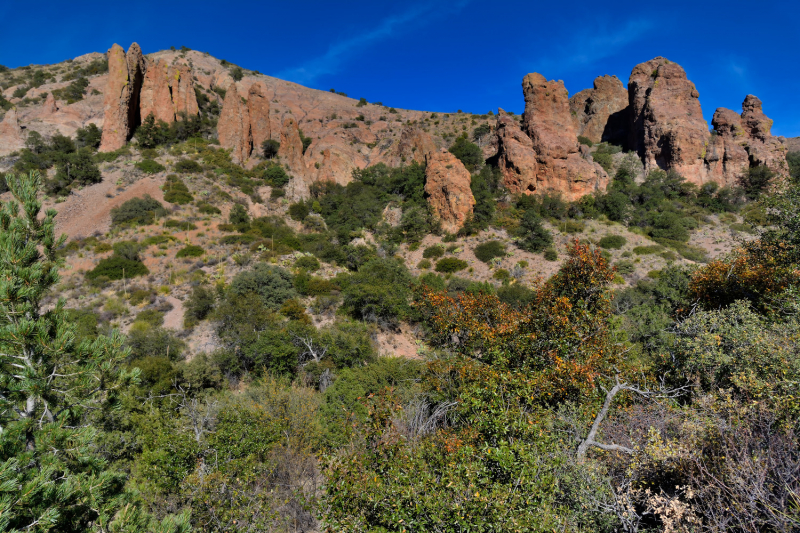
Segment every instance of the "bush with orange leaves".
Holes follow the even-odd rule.
[[[452,297],[423,285],[417,291],[415,304],[429,328],[433,343],[490,366],[496,371],[524,371],[526,376],[535,377],[537,384],[528,384],[543,400],[556,401],[575,396],[587,387],[592,388],[596,376],[616,362],[618,350],[612,340],[609,318],[611,314],[608,286],[614,275],[614,271],[599,251],[576,240],[568,248],[569,259],[554,277],[537,287],[532,303],[518,311],[499,300],[495,295],[465,293]]]
[[[689,287],[692,299],[705,309],[717,309],[728,306],[737,300],[747,300],[760,312],[770,314],[784,305],[782,293],[800,281],[800,187],[791,187],[764,201],[771,226],[757,241],[745,243],[728,258],[712,262],[695,273]]]

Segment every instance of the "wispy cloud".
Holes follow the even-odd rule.
[[[306,84],[314,81],[320,77],[338,72],[347,61],[370,45],[389,38],[418,26],[430,23],[442,17],[463,9],[471,0],[461,0],[444,6],[432,2],[416,5],[405,11],[388,17],[379,22],[374,29],[358,34],[346,39],[333,43],[323,55],[312,59],[298,66],[290,68],[276,74],[276,77]]]
[[[616,24],[613,30],[608,29],[604,24],[598,23],[595,28],[580,27],[579,34],[570,40],[566,45],[555,48],[550,53],[539,58],[532,63],[527,63],[525,67],[532,67],[538,71],[560,73],[572,72],[583,69],[605,58],[613,56],[651,32],[657,25],[650,19],[633,19],[622,25]]]

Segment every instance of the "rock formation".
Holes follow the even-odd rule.
[[[628,84],[631,119],[630,146],[638,152],[644,163],[646,172],[656,169],[675,170],[688,181],[699,185],[708,180],[704,162],[709,134],[707,125],[702,115],[698,92],[692,82],[688,80],[684,69],[661,56],[634,67]]]
[[[147,66],[148,67],[143,81],[140,98],[140,117],[145,120],[151,113],[157,122],[162,121],[169,123],[175,122],[175,114],[170,87],[169,66],[163,59]]]
[[[569,154],[578,152],[577,132],[570,112],[567,92],[562,81],[549,81],[539,73],[532,73],[523,78],[523,92],[525,100],[525,109],[523,117],[523,129],[533,141],[533,148],[540,157],[563,159]]]
[[[536,156],[531,139],[522,131],[516,120],[506,115],[499,115],[497,121],[496,132],[498,161],[498,165],[503,176],[503,183],[506,189],[513,194],[524,193],[528,194],[537,191],[537,176],[538,166]]]
[[[449,152],[443,150],[430,152],[426,158],[427,165],[426,170],[425,190],[429,204],[441,222],[443,230],[449,233],[455,233],[460,229],[467,218],[472,214],[475,201],[470,188],[471,176],[469,172],[455,156]]]
[[[741,177],[745,175],[751,166],[765,165],[779,174],[785,174],[787,169],[784,144],[777,138],[771,135],[772,121],[763,113],[761,100],[752,95],[748,95],[742,105],[743,111],[741,115],[731,110],[724,108],[717,109],[712,120],[715,134],[711,138],[705,159],[709,179],[724,185],[736,185]]]
[[[46,117],[52,115],[58,111],[58,107],[55,98],[50,91],[47,96],[40,112],[40,117]]]
[[[232,160],[237,163],[245,162],[254,153],[259,153],[262,143],[270,137],[269,102],[266,96],[266,89],[261,82],[257,82],[249,89],[248,98],[244,103],[239,95],[237,83],[231,84],[227,90],[217,127],[219,142],[222,147],[231,150]]]
[[[570,110],[576,122],[577,134],[589,138],[593,143],[608,142],[619,145],[624,144],[627,140],[629,121],[627,109],[629,104],[628,99],[628,91],[620,80],[615,76],[600,76],[594,80],[593,89],[584,89],[569,99]]]
[[[523,80],[523,91],[525,99],[525,109],[522,128],[531,140],[531,146],[537,157],[537,180],[532,190],[530,181],[524,187],[528,191],[561,193],[566,200],[573,201],[586,194],[605,189],[609,181],[607,173],[587,155],[582,155],[579,151],[575,123],[570,112],[567,92],[562,81],[548,81],[541,74],[534,73],[526,76]]]
[[[176,118],[180,117],[181,113],[186,113],[187,116],[194,116],[199,114],[199,107],[194,87],[192,71],[189,66],[181,64],[173,67],[170,74],[170,81],[172,101]]]
[[[140,92],[146,69],[146,63],[138,44],[133,43],[126,54],[119,45],[114,44],[108,52],[109,71],[104,98],[104,118],[102,139],[99,151],[104,152],[114,151],[124,146],[140,123]]]
[[[403,129],[398,140],[393,142],[385,153],[379,158],[378,162],[382,162],[390,166],[395,167],[415,161],[420,164],[424,164],[426,155],[432,151],[436,151],[437,147],[432,136],[419,128],[409,126]]]
[[[253,152],[260,152],[263,142],[271,137],[270,124],[270,107],[266,88],[262,82],[256,82],[249,89],[247,100],[250,133],[252,138]]]
[[[297,177],[304,177],[306,168],[303,153],[303,145],[299,133],[299,128],[296,121],[291,116],[284,119],[283,126],[280,133],[280,147],[278,153],[281,163],[287,165],[293,174]]]
[[[217,126],[219,143],[222,148],[231,150],[232,161],[236,163],[242,163],[251,155],[253,146],[248,109],[239,96],[236,84],[231,84],[226,93]]]
[[[12,108],[6,112],[0,125],[0,152],[12,152],[24,148],[25,144],[22,133],[21,127],[19,123],[16,109]]]
[[[188,116],[197,115],[199,111],[193,84],[191,69],[185,65],[180,65],[171,67],[162,59],[148,66],[142,86],[140,100],[140,115],[142,119],[146,118],[149,114],[153,114],[156,121],[173,122],[184,112]]]

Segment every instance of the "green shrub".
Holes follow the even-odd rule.
[[[165,191],[164,200],[171,203],[181,205],[185,205],[192,202],[194,199],[192,195],[183,181],[175,175],[169,175],[162,189]]]
[[[258,294],[266,308],[277,310],[283,302],[296,296],[292,275],[285,269],[263,263],[257,263],[251,270],[239,273],[233,278],[227,292],[229,297],[240,297],[249,293]]]
[[[617,271],[621,274],[632,274],[635,270],[635,264],[631,261],[620,261],[615,264]]]
[[[152,327],[158,327],[163,325],[164,319],[164,313],[155,309],[146,309],[137,314],[135,321],[138,322],[143,322],[147,324]]]
[[[422,260],[418,262],[417,267],[419,269],[425,270],[426,269],[430,269],[432,265],[431,261],[428,259],[422,259]]]
[[[575,220],[570,219],[558,224],[559,229],[563,229],[566,233],[571,234],[582,233],[585,229],[585,223]]]
[[[149,274],[149,271],[145,265],[139,261],[131,260],[115,255],[101,260],[95,268],[87,273],[86,277],[91,280],[96,280],[101,277],[105,277],[111,280],[120,280],[124,278],[131,278]]]
[[[511,276],[507,269],[499,269],[495,271],[493,275],[493,279],[495,279],[505,283],[511,279]]]
[[[605,153],[594,153],[593,158],[594,162],[598,163],[606,172],[610,174],[613,168],[613,158],[611,154]]]
[[[403,263],[394,259],[386,259],[374,258],[361,265],[357,272],[348,276],[337,277],[337,281],[342,286],[343,300],[343,308],[356,319],[388,325],[392,325],[409,314],[410,310],[408,301],[410,290],[411,276]]]
[[[196,205],[200,213],[212,215],[221,214],[221,210],[215,206],[207,202],[200,202]]]
[[[193,287],[191,294],[184,305],[184,327],[192,327],[197,324],[200,320],[203,320],[210,314],[214,307],[215,301],[214,292],[200,285]]]
[[[593,147],[593,142],[588,138],[584,136],[579,135],[577,139],[579,143],[585,145],[589,147]]]
[[[203,171],[203,167],[197,162],[193,160],[187,159],[181,159],[174,164],[174,169],[181,173],[199,173]]]
[[[558,255],[555,249],[551,248],[547,248],[544,252],[543,256],[545,260],[551,261],[555,261],[558,259]]]
[[[445,251],[444,246],[436,244],[438,245],[433,245],[425,248],[423,252],[423,258],[428,259],[436,259],[440,258],[444,255]]]
[[[166,170],[166,167],[155,161],[150,159],[145,159],[135,164],[136,168],[147,174],[154,174],[162,172]]]
[[[310,208],[305,202],[301,201],[300,202],[294,203],[289,206],[288,212],[291,218],[294,220],[302,222],[310,213]]]
[[[152,224],[157,216],[163,216],[166,212],[162,204],[148,195],[141,198],[134,198],[111,210],[112,225],[117,226],[126,226],[144,224]]]
[[[202,247],[195,245],[188,245],[183,248],[176,253],[176,258],[183,258],[200,257],[206,252]]]
[[[224,237],[220,239],[220,243],[224,245],[231,245],[240,244],[244,245],[253,243],[257,240],[260,240],[258,236],[247,234],[240,235],[229,235]]]
[[[280,147],[279,141],[272,139],[268,139],[263,142],[261,147],[263,156],[265,159],[270,160],[274,158],[278,154]]]
[[[760,165],[755,167],[751,167],[745,175],[741,179],[741,185],[746,197],[751,200],[757,199],[768,187],[777,174],[765,165]]]
[[[474,252],[475,256],[481,261],[488,264],[492,259],[499,257],[504,257],[506,252],[505,247],[500,241],[494,240],[479,245],[475,247]]]
[[[521,248],[531,252],[539,252],[550,246],[553,242],[551,233],[543,227],[541,218],[535,209],[527,209],[524,214],[518,231],[521,233],[521,238],[518,243]]]
[[[196,225],[188,221],[181,221],[173,219],[168,219],[165,223],[165,227],[178,229],[182,231],[188,231],[192,230],[197,229]]]
[[[638,255],[656,254],[662,251],[663,247],[659,245],[647,245],[645,246],[637,246],[633,248],[633,252]]]
[[[625,237],[618,235],[608,235],[601,238],[598,244],[601,248],[610,249],[620,249],[627,243],[627,239]]]
[[[250,222],[249,214],[245,206],[241,204],[237,203],[233,205],[233,206],[229,215],[229,222],[234,225],[247,224]]]
[[[451,273],[459,271],[467,268],[468,264],[467,262],[459,259],[451,257],[447,257],[439,260],[436,264],[435,269],[437,272],[446,273]]]
[[[483,166],[484,162],[483,152],[479,146],[473,143],[468,140],[465,134],[457,138],[454,144],[450,147],[449,151],[459,159],[470,172],[474,172],[478,170]]]
[[[301,270],[305,270],[309,272],[313,272],[318,270],[321,266],[320,262],[316,257],[312,256],[305,255],[298,258],[294,263],[294,267]]]

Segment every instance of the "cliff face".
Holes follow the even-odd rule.
[[[630,121],[628,114],[628,91],[621,81],[614,76],[602,76],[594,79],[593,88],[581,91],[569,99],[569,107],[576,124],[577,133],[589,139],[594,143],[607,142],[620,145],[627,141],[628,126]]]
[[[742,113],[721,109],[715,114],[713,136],[703,120],[698,93],[681,66],[659,57],[634,67],[627,89],[615,77],[599,76],[591,87],[569,98],[562,82],[549,80],[539,74],[529,74],[522,83],[526,109],[521,123],[503,112],[497,117],[462,114],[444,114],[396,109],[380,104],[365,104],[339,94],[319,91],[247,71],[242,79],[234,82],[228,65],[197,51],[164,51],[144,56],[136,43],[126,52],[116,44],[108,51],[109,73],[91,76],[83,100],[70,104],[55,100],[52,91],[66,87],[70,81],[57,81],[30,90],[30,97],[48,93],[44,102],[34,106],[13,97],[14,87],[4,90],[4,96],[19,107],[0,124],[0,156],[22,148],[28,131],[36,131],[47,137],[57,132],[70,135],[91,122],[103,128],[101,151],[113,151],[127,144],[140,122],[150,113],[167,123],[199,113],[198,99],[221,109],[217,132],[221,146],[230,150],[234,160],[244,165],[255,165],[262,156],[261,147],[266,138],[282,142],[278,159],[292,175],[289,197],[306,197],[313,181],[330,181],[347,185],[354,170],[381,163],[394,167],[414,162],[425,164],[427,154],[452,144],[452,133],[488,125],[487,132],[479,142],[485,156],[498,164],[504,185],[512,193],[537,194],[556,191],[569,200],[606,188],[610,178],[577,143],[578,135],[635,149],[648,169],[674,169],[693,183],[734,184],[752,165],[765,164],[777,171],[785,171],[785,145],[771,134],[771,121],[763,113],[760,101],[752,95],[745,99]],[[73,60],[74,67],[99,59],[103,54],[89,54]],[[304,152],[302,137],[312,140]]]
[[[429,204],[440,221],[444,231],[450,233],[456,233],[473,212],[475,201],[470,188],[471,175],[458,158],[449,152],[443,150],[430,152],[426,157],[426,173],[425,190]]]

